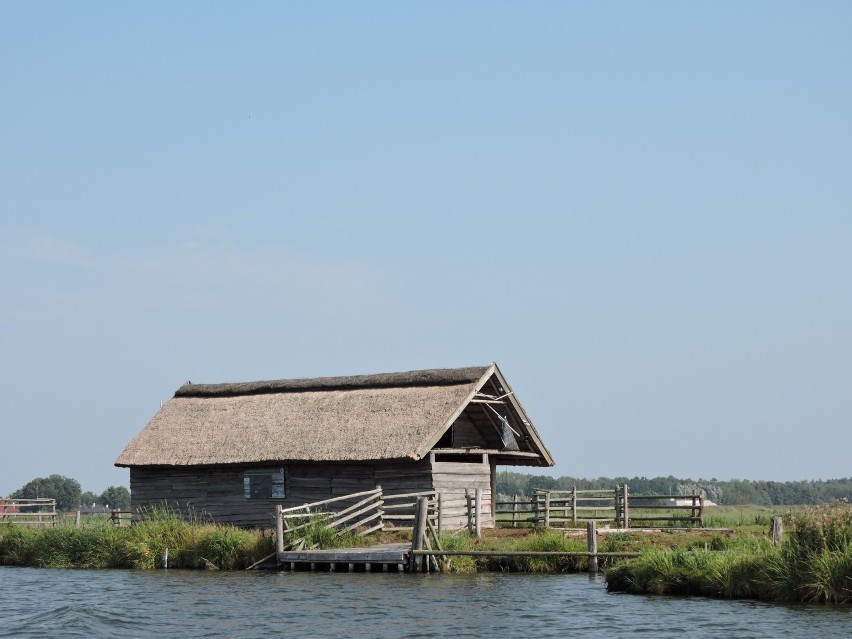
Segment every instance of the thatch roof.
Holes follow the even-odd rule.
[[[426,370],[386,374],[225,384],[184,384],[128,445],[116,461],[117,466],[165,466],[210,465],[291,461],[342,461],[421,458],[458,416],[473,396],[497,370],[496,365],[482,367]]]

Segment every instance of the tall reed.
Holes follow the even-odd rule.
[[[609,590],[639,593],[701,595],[714,597],[834,603],[852,603],[852,507],[848,503],[807,509],[784,517],[787,537],[780,549],[775,548],[767,537],[745,537],[728,543],[723,551],[692,549],[647,551],[640,557],[619,562],[605,572]]]
[[[211,565],[221,568],[243,568],[273,552],[275,544],[272,536],[265,532],[214,524],[191,524],[169,513],[160,513],[155,517],[148,517],[129,527],[117,528],[107,521],[77,529],[69,526],[41,529],[24,528],[10,524],[0,525],[0,564],[42,567],[105,568],[157,568],[161,566],[164,553],[168,548],[168,566],[178,568],[190,568]]]

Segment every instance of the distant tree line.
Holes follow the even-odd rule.
[[[122,486],[110,486],[102,493],[98,495],[90,491],[83,492],[79,481],[70,478],[54,474],[47,477],[41,477],[33,479],[18,490],[12,493],[7,497],[18,499],[35,499],[42,498],[55,499],[59,511],[69,511],[96,506],[107,506],[111,509],[126,510],[130,508],[131,503],[129,490]]]
[[[704,480],[681,479],[673,476],[652,478],[642,477],[621,477],[588,479],[564,476],[558,478],[541,475],[532,475],[502,470],[497,476],[497,490],[499,494],[510,496],[530,496],[534,489],[569,490],[575,486],[579,489],[612,489],[617,485],[627,483],[632,494],[653,495],[680,495],[697,494],[703,490],[707,498],[720,505],[738,505],[743,504],[766,505],[813,505],[841,500],[852,501],[852,478],[814,481],[789,481],[785,482],[741,480],[720,481],[716,479]]]

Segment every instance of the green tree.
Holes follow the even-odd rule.
[[[100,501],[100,497],[94,493],[90,491],[86,491],[82,493],[81,500],[81,506],[88,508]]]
[[[73,479],[55,474],[45,478],[34,478],[20,489],[9,495],[10,498],[27,499],[34,499],[43,498],[56,499],[57,510],[74,510],[80,505],[82,493],[80,483]]]
[[[131,505],[131,496],[129,490],[122,486],[110,486],[102,493],[98,501],[104,505],[108,505],[110,509],[117,510],[129,510]]]

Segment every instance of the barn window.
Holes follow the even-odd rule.
[[[246,470],[244,474],[243,486],[245,499],[285,499],[285,476],[284,467],[272,469],[258,469]]]

